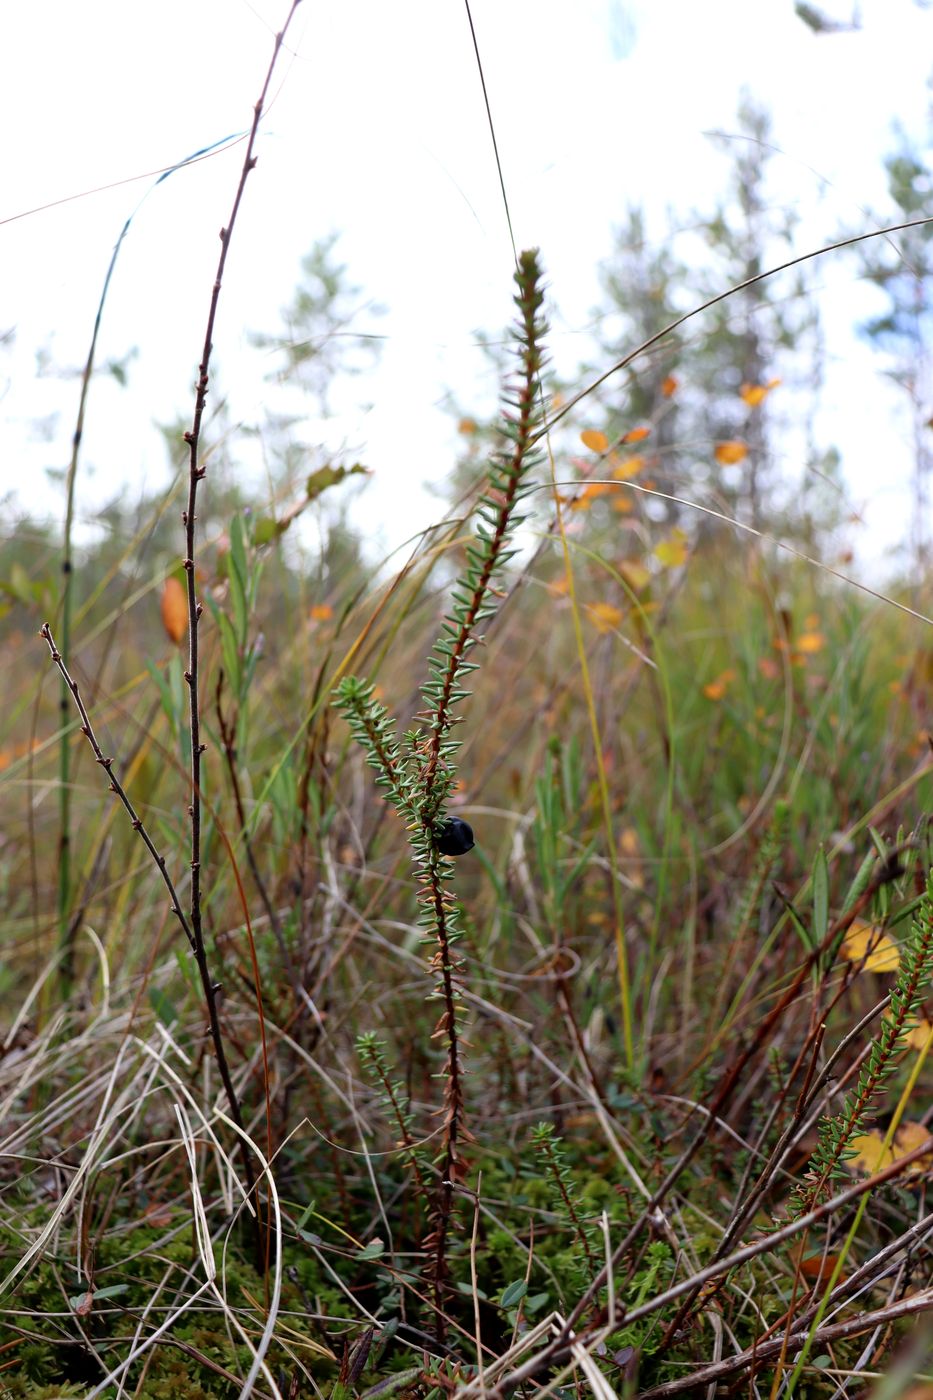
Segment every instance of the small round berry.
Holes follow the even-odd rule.
[[[440,853],[447,856],[458,856],[464,854],[474,847],[475,843],[473,831],[470,825],[459,817],[451,817],[446,819],[436,839],[437,848]]]

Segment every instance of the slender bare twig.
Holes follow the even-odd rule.
[[[698,1288],[763,1254],[773,1252],[778,1246],[841,1210],[854,1200],[905,1173],[909,1167],[933,1150],[933,1137],[928,1137],[918,1147],[865,1180],[857,1182],[808,1213],[685,1279],[617,1318],[616,1326],[631,1323],[660,1310],[682,1297],[693,1295]],[[587,1306],[594,1290],[592,1286],[584,1296],[584,1300],[541,1353],[531,1358],[499,1382],[495,1395],[509,1393],[524,1381],[549,1369],[568,1357],[575,1336],[573,1316]],[[706,1373],[693,1373],[690,1377],[671,1384],[682,1387],[702,1383]],[[619,1254],[616,1250],[611,1261],[601,1272],[593,1287],[602,1287]],[[927,1298],[926,1306],[933,1307],[933,1294],[922,1296]],[[796,1332],[788,1341],[796,1349]],[[785,1339],[776,1339],[777,1352]],[[800,1337],[800,1347],[805,1341],[809,1332]],[[823,1329],[819,1335],[825,1336],[828,1329]],[[907,1299],[908,1305],[917,1299]]]
[[[824,1326],[811,1334],[808,1328],[798,1329],[789,1338],[780,1337],[753,1346],[738,1355],[702,1368],[676,1380],[639,1392],[639,1400],[658,1400],[718,1381],[752,1366],[769,1361],[785,1350],[789,1353],[797,1352],[809,1341],[827,1344],[868,1331],[901,1318],[933,1310],[933,1291],[928,1290],[905,1298],[872,1312],[861,1312],[844,1321]]]
[[[199,461],[201,427],[207,397],[215,320],[230,242],[249,174],[258,162],[254,150],[264,105],[283,40],[300,0],[293,0],[283,27],[275,36],[273,51],[260,94],[254,106],[253,119],[235,196],[227,224],[220,231],[221,250],[213,283],[199,368],[192,425],[184,435],[189,451],[189,482],[187,502],[182,518],[185,530],[185,561],[189,630],[189,659],[185,679],[189,689],[189,723],[191,746],[190,818],[191,822],[191,860],[190,925],[219,1068],[241,1144],[243,1163],[250,1195],[256,1184],[239,1103],[230,1076],[223,1047],[216,1001],[217,986],[210,977],[204,948],[201,911],[201,759],[206,745],[202,745],[199,694],[199,621],[203,609],[197,598],[195,566],[198,487],[207,470]],[[261,1265],[263,1253],[257,1217],[257,1252]]]

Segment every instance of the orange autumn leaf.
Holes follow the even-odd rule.
[[[468,417],[464,417],[459,420],[457,428],[458,432],[463,435],[475,435],[478,431],[478,425],[475,419]]]
[[[661,392],[664,397],[669,398],[675,394],[679,385],[678,379],[674,375],[669,375],[662,381],[661,388]]]
[[[161,595],[160,606],[162,622],[167,635],[173,643],[178,644],[186,635],[188,627],[188,605],[185,589],[177,578],[170,576],[164,582]]]
[[[622,620],[623,614],[621,610],[613,605],[605,602],[595,602],[587,605],[586,609],[587,613],[599,632],[606,633],[616,628]]]
[[[803,1259],[800,1264],[800,1272],[803,1277],[811,1281],[820,1281],[827,1282],[832,1278],[842,1256],[832,1255],[813,1255]],[[846,1281],[846,1274],[840,1271],[837,1281],[841,1283]]]
[[[736,673],[730,669],[723,672],[713,681],[708,683],[702,687],[703,694],[708,698],[715,701],[721,700],[726,693],[731,682],[735,680]]]
[[[548,592],[557,597],[565,596],[569,591],[569,579],[565,575],[547,584]]]
[[[774,378],[763,384],[743,383],[740,389],[740,396],[746,404],[752,407],[760,405],[770,392],[781,383],[780,378]]]
[[[748,448],[745,442],[738,440],[728,440],[716,444],[714,454],[716,461],[722,466],[741,464],[748,454]]]
[[[646,460],[640,456],[634,456],[620,462],[612,468],[611,476],[616,480],[627,480],[638,474],[643,468]]]
[[[829,1281],[833,1274],[840,1260],[840,1256],[833,1254],[814,1254],[803,1257],[803,1244],[791,1249],[790,1256],[794,1268],[798,1270],[801,1276],[811,1281]],[[840,1272],[839,1279],[840,1283],[845,1280],[845,1275]]]
[[[814,654],[822,650],[826,643],[826,637],[820,632],[813,631],[804,633],[796,640],[796,651],[805,654]]]
[[[610,483],[606,482],[593,482],[585,487],[581,493],[581,498],[590,501],[610,493],[613,489]]]
[[[586,429],[580,433],[580,438],[583,444],[591,450],[598,453],[604,453],[608,448],[608,439],[605,433],[594,429]]]
[[[643,440],[649,436],[651,431],[650,427],[646,426],[641,426],[631,430],[620,439],[623,444],[631,443],[635,443]]]
[[[622,514],[627,514],[632,512],[634,508],[634,503],[630,495],[616,495],[612,502],[612,509],[616,512]]]
[[[654,550],[654,555],[665,568],[676,568],[682,566],[686,560],[688,553],[687,535],[681,528],[675,528],[667,539],[661,541]]]
[[[763,385],[744,383],[740,389],[740,396],[746,404],[752,407],[758,406],[764,399],[767,395],[767,388]]]
[[[863,963],[866,970],[880,973],[897,971],[900,963],[899,951],[895,942],[876,925],[855,919],[840,948],[840,954],[850,962]]]
[[[634,592],[639,593],[648,585],[651,576],[648,569],[639,562],[632,560],[625,560],[619,564],[618,571]]]
[[[329,620],[333,614],[333,608],[327,604],[318,604],[311,607],[309,613],[310,619],[315,622]]]

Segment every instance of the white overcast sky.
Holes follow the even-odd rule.
[[[375,473],[360,508],[390,546],[437,514],[419,484],[444,480],[456,446],[443,394],[488,408],[494,390],[474,332],[499,330],[510,315],[511,252],[463,0],[302,0],[279,70],[227,269],[215,341],[218,366],[237,420],[257,422],[269,391],[256,353],[245,354],[248,329],[274,331],[298,276],[300,258],[318,238],[336,230],[350,276],[388,310],[378,319],[364,312],[354,328],[387,336],[381,368],[365,382],[358,378],[335,420],[308,433],[355,446]],[[779,196],[798,211],[813,247],[885,210],[884,158],[896,121],[923,141],[927,129],[933,14],[907,0],[862,0],[862,32],[815,37],[783,0],[471,0],[518,243],[540,245],[557,311],[552,350],[564,373],[592,351],[585,334],[599,296],[598,268],[628,202],[645,204],[653,238],[666,237],[669,210],[708,209],[727,172],[704,132],[731,131],[743,87],[772,110]],[[81,194],[156,170],[247,126],[288,0],[165,0],[145,6],[120,0],[48,0],[6,7],[0,65],[4,136],[0,329],[15,328],[15,345],[1,357],[0,495],[15,489],[40,509],[60,509],[60,491],[44,471],[67,463],[78,383],[36,371],[36,351],[46,350],[57,367],[78,367],[85,356],[101,286],[116,236],[154,180]],[[79,492],[82,515],[121,487],[132,497],[168,478],[164,448],[151,425],[188,410],[217,251],[242,156],[242,146],[175,174],[147,195],[121,252],[100,338],[99,361],[139,348],[127,392],[101,378],[92,391]],[[909,430],[875,360],[851,335],[852,322],[869,306],[851,260],[830,257],[819,268],[831,366],[822,432],[841,447],[852,495],[871,523],[859,551],[866,580],[882,569],[881,547],[906,535]],[[824,0],[824,12],[849,19],[851,0]],[[24,212],[79,193],[81,198],[19,218]]]

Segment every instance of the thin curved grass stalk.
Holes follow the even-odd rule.
[[[889,1008],[872,1043],[854,1090],[846,1096],[840,1114],[822,1119],[819,1128],[819,1144],[810,1161],[804,1184],[792,1197],[789,1210],[790,1218],[796,1219],[811,1210],[831,1183],[845,1178],[844,1163],[853,1157],[852,1140],[864,1132],[872,1113],[873,1106],[895,1068],[898,1055],[905,1045],[907,1035],[916,1023],[915,1014],[922,1004],[923,990],[933,977],[933,873],[931,869],[919,910],[913,920],[909,937],[902,953],[898,976],[889,996]]]
[[[471,1139],[465,1120],[462,1047],[459,1020],[461,962],[455,950],[462,933],[457,904],[451,886],[454,864],[438,845],[445,823],[444,808],[457,775],[454,758],[460,746],[450,733],[462,717],[454,712],[469,695],[462,682],[478,665],[469,655],[483,639],[480,627],[496,612],[497,576],[513,553],[510,538],[522,518],[518,508],[530,488],[527,477],[540,460],[531,449],[542,419],[540,377],[544,362],[541,271],[536,250],[521,253],[516,270],[518,321],[514,331],[520,368],[504,396],[504,432],[511,446],[493,459],[479,508],[475,539],[466,549],[467,565],[452,589],[453,604],[428,660],[429,678],[421,690],[426,706],[416,717],[416,726],[399,742],[396,723],[386,708],[375,701],[372,684],[351,675],[343,679],[334,694],[387,800],[405,820],[417,873],[420,924],[433,951],[431,966],[437,977],[434,994],[443,1006],[432,1036],[446,1043],[442,1140],[438,1161],[440,1176],[430,1207],[430,1230],[423,1244],[429,1255],[426,1273],[433,1286],[438,1339],[444,1335],[443,1302],[448,1272],[447,1253],[456,1185],[466,1172],[462,1145]]]

